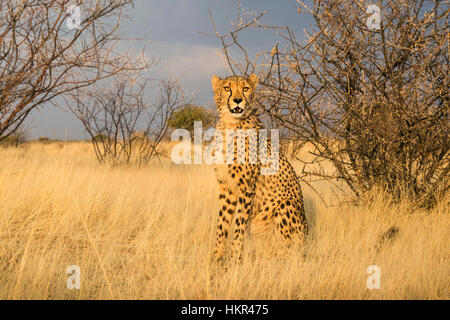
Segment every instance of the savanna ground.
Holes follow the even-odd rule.
[[[229,266],[226,273],[222,267],[210,263],[217,215],[217,186],[212,168],[202,165],[180,166],[165,161],[152,163],[142,167],[111,167],[97,163],[89,143],[47,144],[31,143],[19,148],[0,148],[0,299],[450,299],[450,230],[449,201],[443,201],[431,211],[417,210],[406,201],[395,205],[382,192],[372,195],[377,199],[369,206],[325,206],[317,195],[303,184],[307,215],[312,228],[307,246],[301,249],[293,249],[283,256],[272,254],[273,250],[264,250],[268,244],[246,239],[243,265]],[[381,267],[381,289],[369,290],[365,284],[369,275],[365,271],[370,264]],[[76,264],[81,270],[81,290],[68,290],[66,268]],[[381,234],[394,225],[400,228],[398,237],[377,251],[376,246]],[[332,205],[334,197],[328,183],[315,183],[316,188]],[[301,170],[300,164],[294,162],[297,171]]]

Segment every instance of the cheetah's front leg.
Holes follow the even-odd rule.
[[[235,216],[235,230],[234,237],[231,250],[231,257],[236,261],[242,261],[242,256],[243,242],[246,229],[247,229],[249,217],[251,213],[252,205],[255,192],[253,187],[250,192],[245,190],[239,195],[237,208]]]
[[[214,258],[219,261],[223,256],[225,249],[226,241],[228,237],[230,227],[233,216],[237,203],[236,198],[236,194],[231,191],[223,182],[220,186],[219,205],[220,207],[219,211],[219,215],[217,225],[215,247],[214,254]]]

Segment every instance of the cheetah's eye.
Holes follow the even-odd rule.
[[[249,89],[249,87],[244,87],[243,90],[243,92],[247,92]]]
[[[231,89],[229,86],[226,86],[225,85],[224,90],[228,92],[232,90]]]

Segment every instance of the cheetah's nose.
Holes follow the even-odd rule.
[[[242,98],[237,99],[239,98],[235,98],[233,101],[237,104],[241,103],[243,100]]]

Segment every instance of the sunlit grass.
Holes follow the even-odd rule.
[[[22,148],[0,148],[0,298],[5,299],[327,299],[450,299],[450,225],[448,201],[444,201],[431,211],[413,210],[409,203],[392,204],[387,195],[379,194],[375,203],[369,206],[326,207],[308,187],[304,186],[307,215],[311,225],[311,234],[307,247],[289,251],[284,255],[267,254],[268,243],[246,238],[243,264],[225,268],[210,263],[218,205],[216,181],[212,169],[204,165],[177,166],[166,161],[153,163],[142,167],[112,167],[98,164],[88,143],[44,144],[35,143]],[[81,270],[81,290],[69,290],[66,286],[66,267],[77,264]],[[381,267],[381,290],[368,290],[366,269],[370,264]],[[378,251],[375,247],[381,234],[393,225],[400,227],[399,236]],[[314,185],[332,204],[332,195],[326,183]]]

